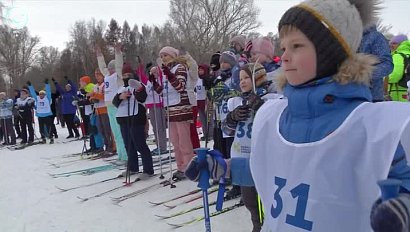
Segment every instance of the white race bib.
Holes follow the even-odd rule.
[[[333,133],[319,141],[310,143],[296,144],[287,141],[279,134],[279,122],[280,116],[287,105],[287,100],[272,100],[265,103],[259,110],[254,120],[252,136],[252,154],[250,160],[251,169],[253,178],[264,207],[265,219],[262,231],[266,232],[271,231],[279,232],[323,231],[342,232],[351,231],[364,232],[371,231],[370,222],[370,211],[372,205],[379,195],[378,180],[386,179],[401,136],[409,131],[408,124],[410,113],[410,108],[406,105],[398,103],[364,103],[357,107]]]

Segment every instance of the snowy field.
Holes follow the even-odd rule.
[[[81,152],[83,141],[78,141],[67,143],[62,143],[67,135],[67,130],[57,126],[60,138],[56,139],[56,144],[47,144],[35,145],[22,150],[12,151],[4,147],[0,147],[0,232],[115,232],[174,231],[179,232],[186,231],[204,231],[204,220],[176,229],[166,223],[180,223],[203,215],[203,208],[171,219],[160,219],[154,215],[167,215],[202,204],[201,199],[169,209],[163,205],[153,206],[147,201],[163,201],[196,189],[196,184],[188,180],[176,183],[176,188],[164,187],[152,189],[145,193],[124,201],[117,205],[112,201],[112,197],[117,197],[160,182],[158,176],[142,181],[100,197],[83,202],[76,197],[88,197],[106,191],[123,184],[123,179],[111,181],[88,187],[81,188],[65,192],[60,191],[55,187],[68,188],[91,183],[118,176],[121,171],[117,169],[96,173],[92,175],[80,175],[67,177],[53,178],[47,173],[59,173],[110,164],[102,160],[79,160],[79,157],[63,157],[63,155]],[[241,207],[211,218],[212,231],[227,231],[244,232],[251,231],[250,216],[245,207]],[[237,199],[223,203],[225,207],[236,203],[240,200]],[[169,203],[177,204],[190,197],[186,197]],[[216,193],[209,195],[209,202],[215,200]],[[215,206],[210,206],[210,211],[215,212]],[[57,164],[61,167],[57,167],[50,164]],[[151,150],[156,146],[150,145]],[[164,171],[170,170],[164,167]],[[166,178],[170,177],[167,172]],[[159,169],[156,173],[160,173]]]

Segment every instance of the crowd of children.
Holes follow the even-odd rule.
[[[408,66],[410,43],[405,35],[394,36],[390,42],[391,54],[386,40],[376,29],[378,0],[307,0],[286,11],[278,24],[282,57],[275,57],[274,45],[268,37],[262,37],[248,40],[242,35],[232,37],[229,50],[213,53],[209,64],[197,64],[188,52],[165,46],[158,53],[159,59],[155,65],[144,65],[139,56],[137,69],[124,62],[120,44],[115,46],[115,59],[106,64],[100,48],[96,48],[99,67],[95,71],[95,85],[89,75],[80,78],[80,88],[67,78],[64,88],[53,79],[60,101],[61,113],[69,133],[67,138],[80,137],[76,117],[81,117],[83,135],[90,136],[90,146],[92,150],[101,152],[100,157],[118,156],[122,160],[128,159],[128,170],[130,174],[140,173],[138,153],[142,160],[142,179],[154,175],[152,155],[168,153],[167,137],[172,144],[178,170],[171,174],[174,180],[182,180],[198,171],[194,151],[200,146],[196,126],[197,115],[202,125],[203,141],[213,140],[213,149],[221,152],[230,170],[226,177],[233,186],[226,194],[225,200],[240,196],[251,216],[254,231],[380,231],[410,231],[410,168],[407,164],[409,144],[403,139],[409,132],[408,124],[410,112],[406,104],[394,102],[375,103],[386,100],[407,101],[407,82],[402,83]],[[16,138],[22,138],[21,144],[32,143],[34,139],[33,108],[38,119],[42,143],[53,142],[57,134],[54,123],[56,112],[49,81],[45,79],[45,88],[37,93],[30,82],[12,100],[0,92],[0,118],[4,144],[16,144]],[[386,178],[400,180],[399,193],[390,199],[380,198],[377,182]],[[147,144],[147,127],[149,118],[158,147],[151,152]],[[212,171],[214,163],[210,158],[208,168]]]

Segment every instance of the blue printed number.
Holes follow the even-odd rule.
[[[197,90],[200,91],[202,87],[203,86],[196,86]]]
[[[236,136],[239,138],[241,138],[245,136],[246,134],[247,138],[251,139],[252,127],[252,123],[247,124],[244,122],[238,122],[238,127]],[[246,129],[245,127],[246,125]]]
[[[305,216],[310,186],[302,183],[289,191],[294,199],[297,198],[297,203],[296,208],[295,215],[287,214],[285,222],[291,225],[308,231],[312,231],[313,222],[305,219]],[[283,208],[283,201],[280,192],[286,184],[286,179],[285,179],[279,177],[275,177],[275,183],[278,187],[274,194],[274,200],[276,203],[276,208],[272,203],[271,210],[271,216],[274,218],[278,218]]]
[[[109,88],[109,82],[105,82],[105,88]]]

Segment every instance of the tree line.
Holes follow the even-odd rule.
[[[144,24],[140,27],[135,23],[132,27],[126,20],[121,24],[114,19],[107,23],[101,20],[92,19],[87,21],[76,21],[70,29],[70,36],[65,48],[61,51],[54,47],[48,46],[40,47],[40,37],[31,35],[28,28],[14,29],[6,25],[0,25],[0,76],[0,91],[6,91],[10,93],[13,89],[21,88],[27,80],[31,81],[36,89],[43,88],[43,79],[53,77],[57,80],[62,80],[64,75],[76,81],[83,75],[93,75],[94,71],[97,66],[96,53],[96,46],[100,47],[106,59],[109,60],[114,58],[114,43],[121,42],[123,46],[124,60],[135,67],[137,63],[137,55],[146,63],[155,61],[158,56],[158,52],[163,46],[170,45],[178,49],[183,49],[190,52],[193,57],[200,63],[209,63],[210,56],[216,51],[226,49],[230,38],[238,34],[254,37],[260,36],[254,31],[261,25],[257,20],[260,11],[255,5],[254,0],[197,0],[193,1],[179,0],[170,0],[169,19],[161,26]]]

